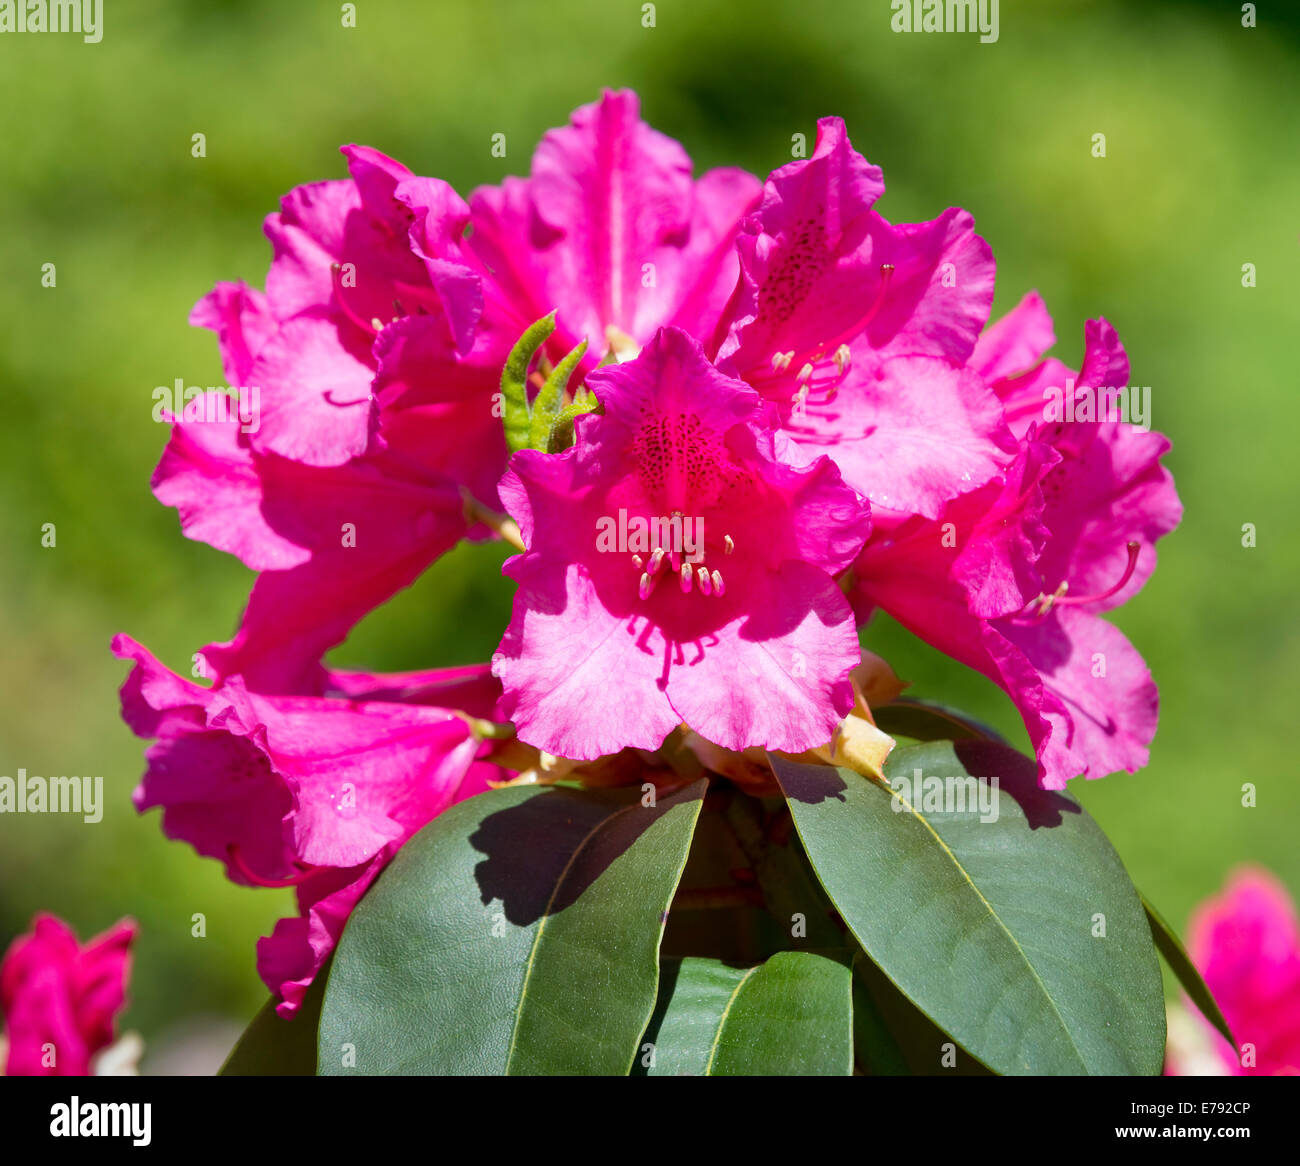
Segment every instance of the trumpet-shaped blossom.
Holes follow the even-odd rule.
[[[545,133],[533,157],[530,177],[476,190],[469,201],[474,229],[468,246],[491,273],[488,300],[513,313],[517,335],[534,320],[556,308],[558,328],[552,342],[558,355],[585,337],[594,353],[604,353],[612,330],[644,345],[661,325],[675,325],[702,339],[713,333],[736,284],[738,264],[734,243],[743,219],[756,204],[762,186],[754,176],[734,168],[712,170],[693,181],[691,161],[682,146],[640,121],[638,97],[631,91],[606,91],[599,102],[576,109],[569,125]]]
[[[452,480],[383,451],[333,467],[314,467],[253,450],[241,440],[239,420],[173,420],[172,437],[153,478],[158,500],[177,508],[184,533],[237,556],[246,566],[261,572],[253,588],[241,628],[232,642],[204,647],[202,656],[217,679],[238,673],[253,691],[285,693],[320,693],[327,682],[320,655],[344,638],[356,620],[409,584],[466,531],[460,494]]]
[[[860,658],[850,607],[832,578],[852,561],[869,531],[868,511],[826,457],[796,468],[782,460],[787,442],[768,425],[768,410],[753,389],[716,371],[686,332],[665,327],[632,362],[606,367],[588,377],[603,412],[577,419],[575,446],[561,454],[517,453],[500,489],[528,549],[504,568],[518,584],[512,619],[493,664],[505,688],[504,710],[527,742],[562,756],[588,760],[627,746],[653,749],[681,722],[726,748],[764,747],[797,751],[825,743],[853,703],[848,673]]]
[[[1016,450],[996,396],[966,364],[993,301],[994,263],[990,248],[973,230],[972,216],[956,208],[925,224],[892,225],[872,208],[884,189],[881,172],[853,149],[840,118],[822,119],[813,156],[780,167],[768,178],[761,205],[738,240],[741,274],[718,357],[778,407],[782,426],[808,456],[825,453],[837,462],[847,482],[869,499],[874,510],[935,515],[952,496],[978,488],[1005,467]]]
[[[1123,768],[1131,772],[1145,765],[1157,718],[1157,690],[1142,659],[1121,632],[1095,615],[1136,593],[1155,565],[1154,541],[1177,525],[1181,511],[1171,478],[1158,461],[1169,445],[1159,434],[1140,432],[1121,420],[1046,422],[1026,424],[1016,464],[1000,480],[951,502],[939,520],[913,518],[870,544],[854,568],[855,603],[864,616],[877,605],[934,646],[990,677],[1011,695],[1023,717],[1038,758],[1041,784],[1059,789],[1073,776],[1099,777]],[[1023,311],[984,351],[983,371],[1001,397],[1013,397],[1003,373],[1041,355],[1042,315]],[[1092,387],[1126,384],[1129,366],[1114,331],[1105,321],[1092,321],[1086,330],[1085,360],[1077,384]],[[1027,335],[1013,334],[1021,323]]]
[[[210,689],[174,675],[128,636],[114,640],[115,653],[136,663],[122,690],[123,717],[138,736],[157,740],[146,752],[148,769],[133,798],[138,810],[162,807],[164,832],[223,862],[232,881],[251,886],[295,886],[301,915],[280,921],[259,947],[259,971],[272,991],[282,996],[281,1013],[291,1015],[319,967],[329,955],[354,904],[407,838],[453,803],[481,791],[504,772],[479,758],[483,750],[463,712],[488,715],[495,697],[486,668],[385,677],[350,674],[338,679],[339,697],[262,696],[250,691],[238,676]]]
[[[130,967],[130,949],[138,930],[134,922],[126,918],[83,946],[65,923],[54,916],[42,913],[34,919],[31,932],[14,940],[0,964],[0,1010],[4,1014],[7,1048],[4,1075],[86,1076],[92,1072],[93,1057],[113,1042],[116,1015],[125,1007],[125,993]]]

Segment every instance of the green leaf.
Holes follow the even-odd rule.
[[[646,809],[639,789],[591,790],[529,786],[491,790],[452,807],[408,842],[353,913],[336,952],[321,1021],[319,1062],[322,1074],[628,1074],[657,997],[658,955],[664,921],[685,863],[707,783],[701,779]]]
[[[1207,986],[1176,933],[1152,904],[1143,895],[1142,900],[1156,946],[1178,981],[1201,1012],[1235,1049],[1237,1044],[1228,1024]]]
[[[873,961],[914,1004],[957,1043],[995,1072],[1007,1074],[1159,1074],[1165,1041],[1162,985],[1152,937],[1137,893],[1107,838],[1075,801],[1064,794],[1037,789],[1034,763],[1004,746],[979,740],[928,743],[894,750],[884,771],[894,790],[849,771],[771,758],[813,869],[847,925]],[[986,815],[976,806],[942,812],[926,800],[909,801],[897,788],[920,772],[925,778],[968,778],[960,789],[985,801]],[[1105,937],[1093,934],[1104,916]]]
[[[291,1020],[282,1019],[275,1011],[276,999],[268,1000],[239,1039],[219,1071],[220,1076],[316,1076],[317,1038],[323,997],[329,969],[328,964],[319,971],[305,994],[299,1010]]]
[[[992,1072],[960,1046],[912,1003],[866,954],[859,950],[853,961],[855,1046],[858,1061],[865,1074],[884,1076],[906,1075],[987,1076]]]
[[[570,378],[587,351],[587,341],[583,340],[559,362],[546,380],[533,403],[529,435],[529,448],[546,452],[550,451],[553,433],[563,413],[565,393]]]
[[[637,1067],[651,1075],[755,1076],[760,1075],[849,1075],[853,1062],[851,973],[846,961],[811,952],[781,952],[756,967],[732,967],[715,960],[689,957],[678,961],[664,961],[660,1001],[644,1039]]]
[[[512,452],[529,447],[531,422],[527,386],[528,370],[535,355],[556,328],[555,312],[553,311],[529,327],[512,349],[503,368],[500,385],[503,401],[503,425],[508,448]]]

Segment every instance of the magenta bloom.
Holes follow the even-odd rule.
[[[1233,873],[1222,895],[1206,901],[1197,909],[1190,923],[1188,949],[1238,1042],[1238,1053],[1204,1019],[1200,1018],[1225,1071],[1233,1075],[1300,1075],[1300,925],[1295,906],[1283,885],[1264,869],[1242,868]]]
[[[128,636],[114,640],[115,653],[136,663],[122,690],[123,717],[138,736],[158,739],[146,752],[148,769],[133,798],[139,811],[161,806],[165,833],[224,863],[231,881],[252,886],[296,886],[301,916],[279,921],[271,937],[259,942],[259,972],[272,991],[282,996],[281,1013],[290,1016],[338,938],[350,910],[404,841],[446,808],[505,776],[497,766],[479,760],[482,749],[466,720],[438,702],[478,715],[490,715],[496,694],[485,667],[391,677],[347,675],[332,679],[341,697],[259,696],[236,677],[210,689],[175,676]]]
[[[787,442],[772,430],[759,394],[710,366],[699,344],[678,328],[664,328],[633,362],[603,368],[587,378],[604,412],[578,419],[576,446],[556,456],[525,450],[515,457],[500,490],[529,550],[504,568],[519,585],[512,620],[493,663],[506,691],[504,708],[525,741],[562,756],[589,760],[626,746],[654,749],[681,722],[726,748],[764,747],[796,751],[824,744],[853,703],[847,674],[860,658],[850,607],[832,577],[850,564],[869,532],[869,512],[825,457],[798,468],[782,461]]]
[[[966,365],[993,300],[994,264],[989,246],[974,233],[971,215],[954,207],[927,224],[891,225],[872,208],[884,189],[881,173],[853,149],[840,118],[822,119],[813,156],[781,167],[768,178],[761,206],[737,241],[742,273],[719,359],[779,407],[781,424],[808,457],[824,452],[837,462],[846,480],[878,509],[936,516],[947,501],[988,481],[1011,460],[1015,447],[995,394]]]
[[[1121,632],[1096,616],[1135,594],[1155,567],[1154,541],[1177,525],[1181,511],[1171,477],[1159,462],[1168,440],[1119,420],[1043,422],[1044,387],[1058,368],[1082,387],[1126,386],[1129,365],[1114,331],[1104,320],[1088,323],[1083,369],[1076,375],[1053,362],[1031,365],[1054,337],[1035,297],[992,330],[974,357],[1017,423],[1022,445],[1016,463],[1000,480],[951,502],[938,520],[914,519],[873,540],[855,567],[855,600],[861,615],[878,605],[926,641],[993,679],[1011,695],[1024,719],[1038,758],[1040,781],[1046,788],[1060,788],[1075,775],[1094,777],[1145,766],[1157,716],[1157,690],[1142,659]],[[1037,400],[1039,420],[1031,422],[1030,399]]]
[[[356,621],[411,582],[466,531],[461,496],[450,478],[383,452],[333,467],[315,467],[254,451],[241,439],[239,421],[178,421],[152,481],[158,500],[177,508],[184,533],[237,556],[246,566],[259,571],[240,630],[232,642],[204,647],[203,656],[217,680],[237,673],[254,692],[321,694],[327,679],[319,660],[326,650],[343,640]]]
[[[130,968],[130,947],[138,931],[135,923],[127,918],[82,947],[70,927],[53,915],[41,914],[34,919],[31,932],[13,941],[0,965],[0,1008],[4,1015],[8,1049],[4,1073],[9,1076],[84,1076],[91,1073],[94,1056],[113,1042],[116,1015],[125,1007],[125,990]]]
[[[636,93],[606,90],[599,102],[576,109],[568,126],[547,132],[534,154],[530,179],[507,179],[500,188],[479,188],[469,199],[474,230],[468,245],[490,274],[489,314],[499,305],[516,321],[515,335],[553,308],[558,310],[558,329],[551,341],[557,356],[587,338],[595,355],[606,352],[611,328],[644,345],[661,325],[679,326],[702,340],[713,334],[736,283],[738,264],[734,243],[741,222],[758,201],[760,182],[737,168],[714,169],[693,181],[691,161],[682,146],[640,121]]]

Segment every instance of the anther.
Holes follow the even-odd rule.
[[[680,571],[680,585],[683,593],[689,594],[692,588],[693,575],[690,564],[682,564]]]
[[[729,534],[724,536],[724,553],[728,555],[734,553],[735,545],[732,537]]]
[[[711,574],[712,585],[714,594],[720,596],[725,594],[725,587],[722,575],[717,569],[714,569]]]
[[[708,568],[701,566],[696,569],[696,577],[701,593],[706,596],[710,595],[712,590],[712,583]]]

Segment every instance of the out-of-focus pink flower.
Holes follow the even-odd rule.
[[[51,914],[40,914],[34,919],[31,932],[13,941],[0,965],[0,1008],[4,1013],[7,1048],[5,1075],[85,1076],[92,1072],[93,1057],[113,1042],[115,1018],[125,1005],[125,992],[130,966],[130,947],[137,933],[136,923],[126,918],[82,947],[67,924]]]
[[[1193,915],[1188,932],[1188,950],[1238,1042],[1237,1052],[1203,1016],[1195,1014],[1223,1072],[1232,1075],[1300,1075],[1300,921],[1287,890],[1269,871],[1245,866],[1233,872],[1222,894],[1203,902]],[[1166,1070],[1171,1075],[1187,1075],[1194,1070],[1190,1057],[1172,1048]]]
[[[270,988],[282,997],[281,1012],[289,1016],[336,942],[350,910],[404,841],[448,807],[482,790],[505,772],[479,758],[485,752],[466,717],[492,714],[496,693],[486,667],[390,677],[343,674],[338,697],[263,696],[249,691],[238,676],[210,689],[176,676],[127,636],[114,639],[115,654],[136,662],[122,689],[123,717],[138,736],[158,739],[147,751],[148,770],[133,799],[139,811],[161,806],[165,833],[224,863],[231,881],[252,886],[295,886],[302,916],[281,922],[259,945],[259,970]]]
[[[850,607],[833,578],[852,561],[870,528],[868,511],[826,457],[797,468],[781,460],[787,441],[765,424],[767,407],[749,386],[720,374],[686,332],[665,327],[632,362],[605,367],[587,378],[604,411],[578,419],[576,446],[558,455],[525,450],[515,457],[500,489],[528,549],[504,568],[519,585],[512,620],[493,663],[505,689],[504,709],[525,741],[562,756],[588,760],[627,746],[654,749],[682,721],[716,744],[735,749],[756,746],[797,751],[824,744],[853,703],[848,673],[860,658]]]

